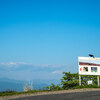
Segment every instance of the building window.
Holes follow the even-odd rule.
[[[97,72],[97,67],[91,67],[91,72]]]
[[[88,67],[83,67],[83,71],[85,72],[88,72]]]

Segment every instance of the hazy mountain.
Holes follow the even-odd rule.
[[[0,91],[10,90],[19,91],[23,91],[23,89],[26,83],[29,84],[29,81],[21,81],[12,79],[4,78],[0,78]],[[36,89],[43,89],[43,87],[49,86],[52,84],[50,83],[58,84],[61,82],[58,80],[45,80],[35,79],[31,81],[33,81],[33,88]]]

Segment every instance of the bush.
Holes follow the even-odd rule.
[[[87,88],[90,87],[88,88],[93,87],[98,87],[97,84],[97,76],[89,75],[91,76],[87,75],[82,75],[81,78],[81,82],[82,86],[81,87],[79,85],[79,77],[78,73],[77,73],[63,72],[64,75],[61,80],[62,87],[63,89],[76,88],[74,87],[79,88],[81,88],[82,87],[82,88],[87,87]],[[92,85],[88,85],[87,82],[90,80],[94,81],[93,82],[93,84]]]

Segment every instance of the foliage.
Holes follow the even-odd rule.
[[[52,83],[50,87],[50,90],[60,90],[60,88],[61,90],[60,85],[55,85]]]
[[[92,80],[93,81],[93,85],[97,85],[97,76],[89,75],[83,75],[82,74],[81,79],[82,86],[87,86],[87,84],[88,86],[87,81]]]
[[[51,84],[52,85],[44,88],[46,90],[61,90],[60,84],[56,85],[55,86],[52,82]]]
[[[52,83],[51,86],[46,87],[45,86],[43,90],[38,89],[40,90],[32,90],[25,92],[18,92],[10,90],[4,91],[5,92],[0,92],[0,96],[13,95],[23,94],[32,93],[41,92],[50,91],[54,90],[53,91],[65,89],[72,89],[87,88],[100,88],[100,86],[97,86],[97,76],[90,75],[92,76],[86,75],[81,75],[81,81],[82,85],[80,87],[79,84],[79,77],[78,73],[63,72],[64,75],[61,80],[61,84],[55,85]],[[90,80],[94,81],[93,82],[93,84],[92,85],[88,85],[87,82]]]
[[[86,86],[79,86],[73,87],[73,89],[77,89],[84,88],[100,88],[100,86],[94,85],[88,85]]]
[[[64,89],[66,89],[77,86],[78,84],[78,73],[74,73],[72,74],[69,72],[63,72],[64,75],[61,80],[63,90]]]
[[[26,94],[33,93],[44,92],[48,90],[30,90],[26,92],[17,92],[13,91],[13,92],[6,91],[0,92],[0,96],[6,96],[13,95]]]
[[[78,87],[79,85],[79,77],[78,73],[77,73],[63,72],[64,75],[61,80],[62,87],[63,89],[67,89],[75,87]],[[91,76],[87,75],[83,75],[82,74],[81,79],[82,86],[88,86],[87,82],[90,80],[94,81],[93,82],[93,85],[97,85],[97,76],[89,75]]]

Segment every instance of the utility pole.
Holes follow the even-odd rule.
[[[31,81],[31,90],[33,90],[33,81]]]
[[[79,75],[79,86],[81,86],[81,75]]]
[[[97,77],[98,87],[99,85],[99,76],[97,76]]]

